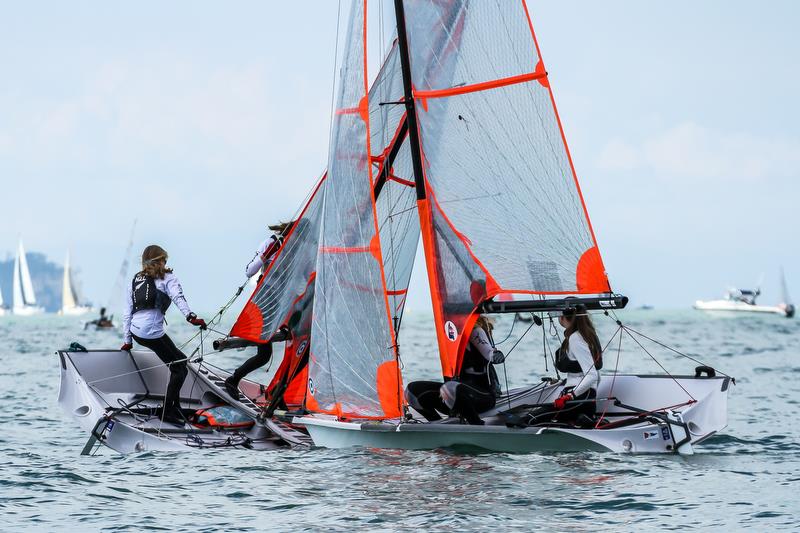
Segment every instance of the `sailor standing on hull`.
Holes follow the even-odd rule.
[[[249,280],[260,271],[262,275],[275,257],[283,242],[284,237],[289,233],[293,223],[289,222],[268,226],[273,234],[261,243],[257,250],[255,255],[246,268],[246,275]],[[225,380],[226,391],[235,399],[239,399],[239,382],[247,375],[255,370],[268,364],[272,356],[272,345],[269,341],[258,345],[257,353],[237,368],[232,375]]]
[[[197,317],[190,309],[178,279],[166,265],[168,253],[158,245],[150,245],[142,252],[142,271],[136,274],[127,289],[127,295],[123,320],[124,343],[120,350],[130,350],[134,339],[139,344],[154,351],[161,361],[169,367],[170,375],[161,416],[163,421],[182,426],[185,422],[181,409],[179,399],[180,390],[188,374],[187,359],[164,331],[164,314],[173,301],[189,323],[204,329],[207,327],[205,321]]]

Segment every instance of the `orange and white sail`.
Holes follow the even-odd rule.
[[[557,112],[553,95],[524,1],[492,2],[404,0],[411,73],[427,197],[418,203],[444,376],[455,376],[479,304],[502,293],[550,295],[606,293],[610,289]]]

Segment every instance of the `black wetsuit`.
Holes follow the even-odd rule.
[[[465,352],[459,379],[444,384],[432,381],[418,381],[409,383],[406,390],[406,398],[409,404],[429,421],[436,421],[442,418],[440,413],[461,416],[470,424],[484,424],[479,415],[495,406],[497,395],[491,376],[496,376],[490,370],[491,366],[470,341]],[[443,399],[442,394],[454,396],[451,409]]]

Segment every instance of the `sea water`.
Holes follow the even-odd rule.
[[[737,378],[729,393],[729,427],[697,447],[695,456],[644,456],[603,453],[514,454],[358,449],[307,449],[255,452],[239,449],[121,455],[104,448],[96,456],[79,456],[87,435],[58,408],[59,363],[54,351],[76,341],[91,349],[117,348],[122,340],[118,331],[83,331],[80,317],[0,317],[0,531],[220,531],[398,529],[453,530],[638,531],[692,528],[763,531],[800,528],[800,321],[774,316],[716,316],[694,311],[624,311],[618,316],[626,324]],[[535,382],[554,371],[542,358],[542,344],[555,342],[551,328],[515,323],[506,315],[496,322],[495,338],[506,352],[522,337],[508,357],[506,373],[510,387]],[[436,378],[440,368],[429,316],[407,313],[399,339],[405,380]],[[618,365],[621,371],[656,373],[661,369],[625,334],[620,348],[615,340],[606,353],[604,372]],[[696,363],[645,340],[644,347],[672,373],[693,373]],[[231,369],[251,354],[251,350],[206,355],[207,361]],[[176,316],[168,330],[177,341],[189,338],[193,331]],[[601,339],[609,339],[618,327],[611,318],[596,317]],[[253,377],[266,380],[268,375],[259,370]]]

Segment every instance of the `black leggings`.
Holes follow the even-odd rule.
[[[255,355],[250,358],[236,369],[233,374],[233,378],[237,384],[244,377],[255,370],[266,365],[270,360],[272,356],[272,344],[268,342],[269,343],[259,344]]]
[[[167,410],[174,408],[180,409],[180,390],[188,374],[187,362],[186,357],[176,346],[172,340],[165,334],[161,337],[154,339],[147,339],[132,335],[137,343],[152,350],[169,369],[170,375],[164,401],[164,408]]]
[[[479,414],[494,407],[496,400],[495,396],[491,392],[463,383],[458,383],[455,387],[455,401],[452,409],[448,408],[442,399],[440,390],[443,386],[442,382],[424,381],[410,382],[406,389],[406,401],[429,421],[436,421],[442,418],[441,414],[452,414],[462,416],[471,424],[482,424]]]

